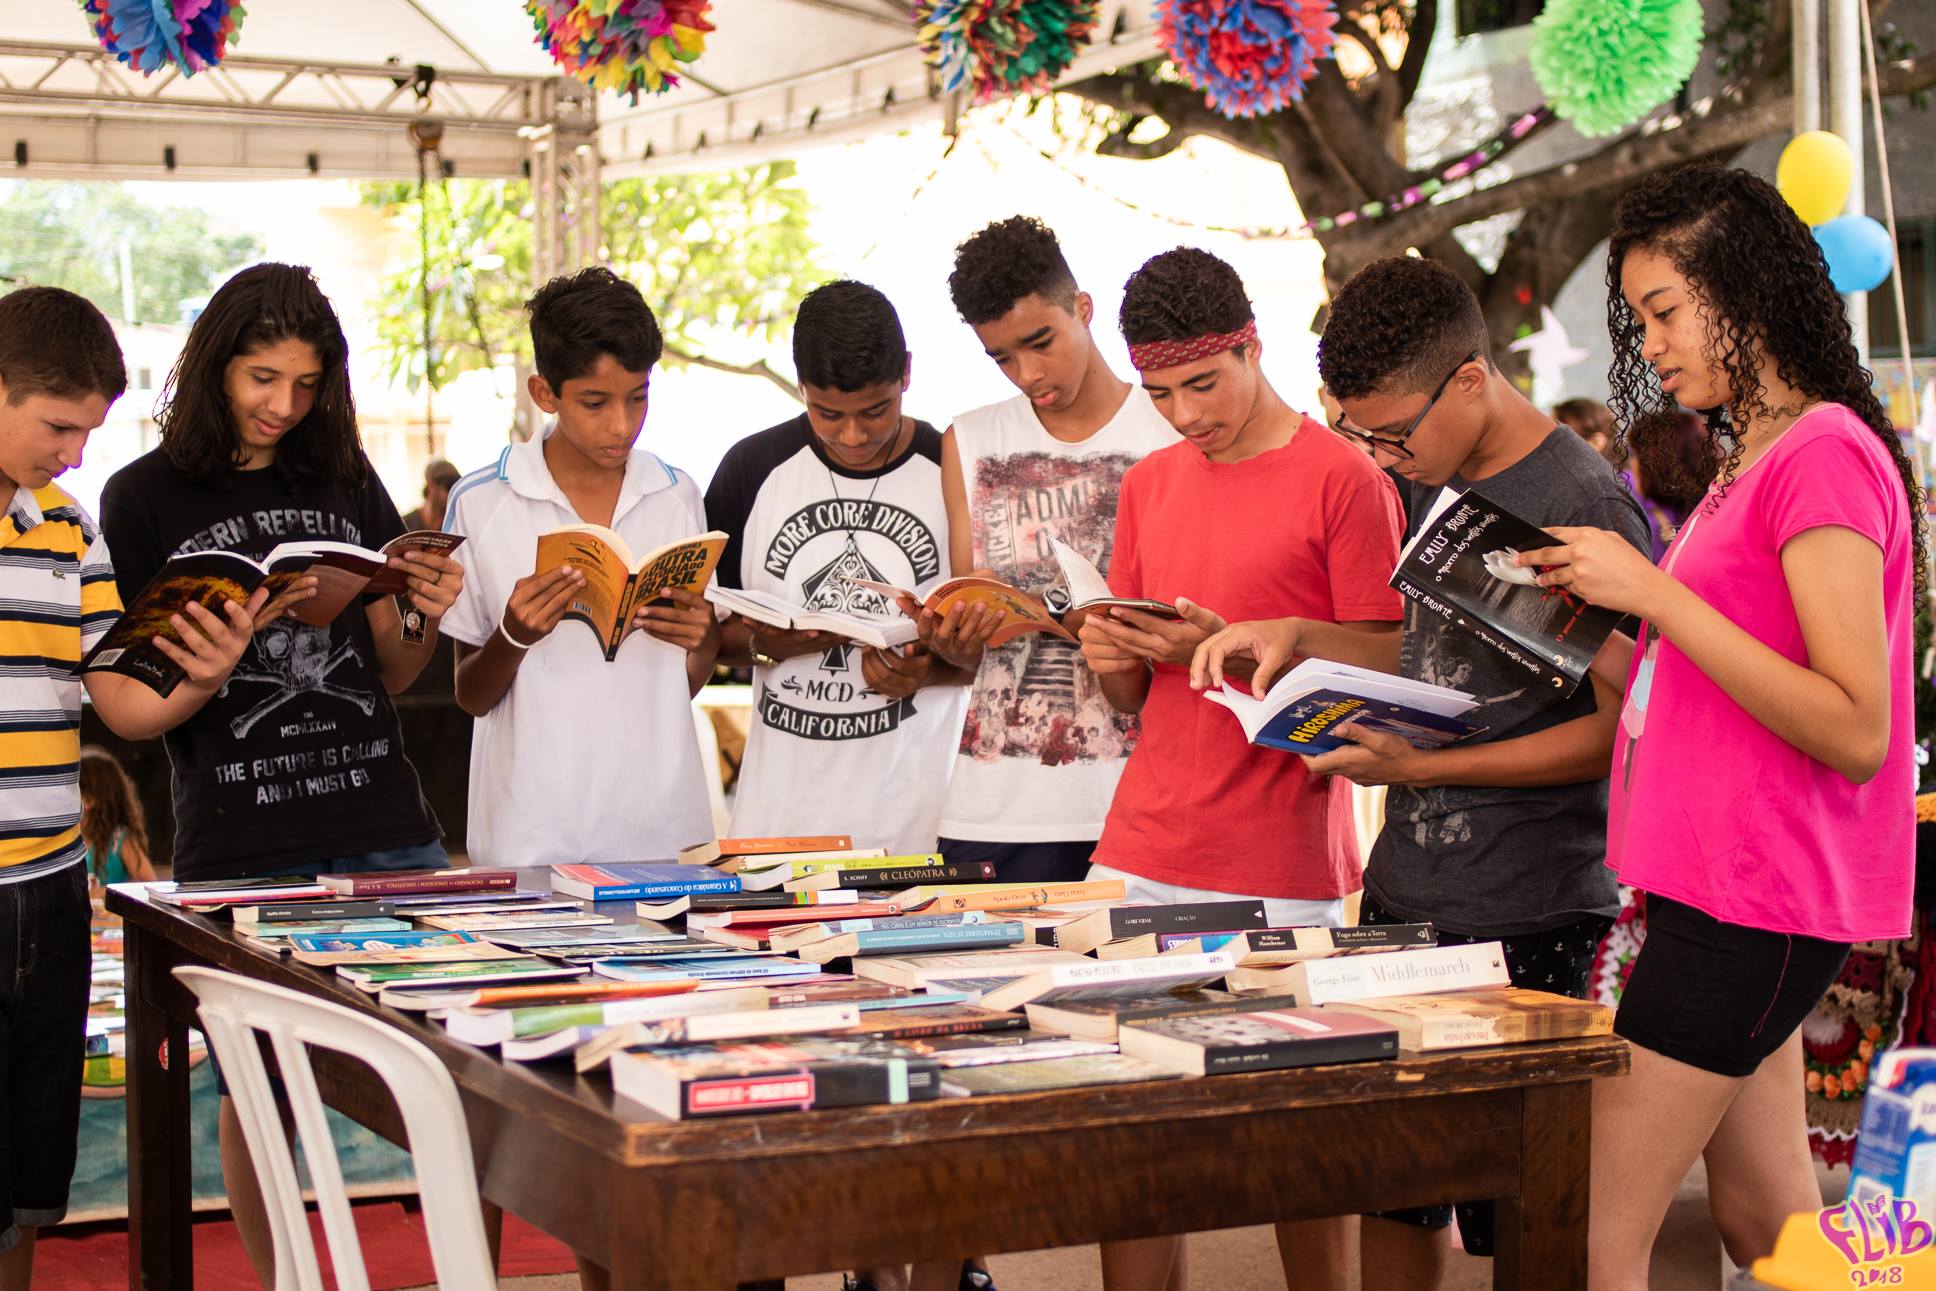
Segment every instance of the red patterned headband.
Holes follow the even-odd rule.
[[[1240,329],[1225,333],[1204,335],[1182,340],[1159,341],[1130,345],[1129,352],[1132,364],[1139,372],[1167,368],[1204,358],[1254,342],[1259,338],[1254,317]]]

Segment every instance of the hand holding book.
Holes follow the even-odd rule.
[[[863,651],[861,659],[862,674],[867,685],[885,698],[897,700],[911,696],[926,682],[931,673],[934,656],[916,643],[886,650],[870,647]]]
[[[1375,730],[1357,723],[1348,723],[1331,729],[1330,734],[1347,742],[1319,756],[1300,755],[1312,775],[1336,775],[1362,786],[1384,786],[1422,783],[1423,764],[1433,756],[1433,751],[1418,748],[1403,736],[1390,731]]]
[[[267,589],[258,587],[243,604],[229,598],[222,603],[223,615],[219,617],[199,602],[189,601],[169,620],[179,643],[160,633],[151,638],[152,644],[180,669],[188,685],[210,692],[223,683],[235,667],[253,636],[255,614],[267,601]]]
[[[525,576],[515,582],[500,622],[499,631],[518,649],[527,649],[549,636],[562,621],[573,596],[585,585],[585,576],[576,566],[562,565]]]
[[[1562,545],[1519,552],[1516,564],[1537,569],[1539,586],[1566,588],[1573,595],[1595,606],[1651,620],[1662,588],[1675,580],[1621,536],[1603,529],[1578,527],[1550,527],[1547,531]]]
[[[1111,607],[1106,614],[1091,613],[1084,616],[1079,639],[1094,671],[1098,660],[1109,665],[1108,671],[1127,671],[1118,664],[1122,658],[1189,667],[1200,644],[1228,626],[1219,614],[1184,598],[1178,598],[1176,608],[1182,619],[1169,619],[1146,611],[1122,606]]]
[[[949,604],[941,612],[922,604],[910,593],[903,591],[896,598],[901,611],[916,622],[922,644],[949,664],[966,671],[978,669],[982,654],[1005,619],[1000,609],[982,602],[957,602]],[[975,570],[969,577],[994,578],[993,571]]]
[[[430,620],[440,620],[455,603],[463,587],[464,573],[462,565],[445,551],[426,549],[413,549],[390,555],[386,566],[404,581],[402,594],[414,608]]]
[[[635,613],[633,626],[643,630],[653,637],[691,653],[702,650],[710,640],[716,652],[718,643],[718,620],[710,604],[699,595],[679,587],[667,587],[660,592],[664,600],[642,603]]]

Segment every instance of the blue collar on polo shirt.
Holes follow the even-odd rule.
[[[504,477],[512,491],[528,498],[553,502],[569,511],[575,510],[555,481],[543,454],[543,442],[555,429],[547,426],[544,434],[510,447],[505,454]],[[613,519],[614,526],[641,498],[677,484],[677,473],[651,451],[635,446],[628,458]]]

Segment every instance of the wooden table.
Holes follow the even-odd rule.
[[[126,920],[131,1288],[192,1286],[186,1037],[195,1001],[169,974],[180,964],[209,965],[345,1004],[403,1027],[447,1062],[466,1107],[482,1194],[609,1268],[616,1287],[715,1291],[784,1275],[1187,1232],[1485,1197],[1499,1197],[1494,1287],[1572,1289],[1586,1286],[1590,1080],[1627,1070],[1625,1043],[1612,1038],[1544,1043],[1403,1060],[910,1105],[669,1122],[613,1095],[608,1080],[513,1063],[448,1038],[441,1026],[386,1008],[329,973],[265,955],[236,941],[229,924],[149,903],[136,888],[113,889],[107,907]],[[318,1053],[317,1080],[329,1104],[391,1139],[402,1141],[394,1105],[371,1071],[353,1060]]]

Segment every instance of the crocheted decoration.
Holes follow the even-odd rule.
[[[123,63],[147,76],[166,66],[188,77],[220,62],[230,44],[234,43],[246,10],[234,0],[83,0],[82,7],[101,47]]]
[[[703,52],[706,34],[715,29],[706,19],[711,0],[528,0],[525,6],[534,21],[541,44],[566,73],[601,90],[628,95],[635,103],[640,93],[655,94],[678,86],[677,65],[693,61]]]
[[[1585,136],[1617,133],[1675,94],[1696,68],[1704,36],[1701,0],[1550,0],[1535,21],[1530,63],[1536,81],[1557,112]]]
[[[1099,0],[916,0],[911,11],[926,61],[939,70],[944,91],[967,89],[977,103],[1009,95],[1046,93],[1089,41],[1098,20]]]
[[[1317,61],[1330,55],[1338,13],[1328,0],[1161,0],[1158,10],[1158,36],[1164,50],[1189,82],[1204,91],[1209,106],[1229,117],[1254,116],[1279,110],[1302,96],[1304,86],[1316,73]]]

